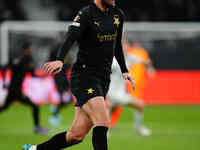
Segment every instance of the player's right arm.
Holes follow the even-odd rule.
[[[57,57],[55,61],[51,61],[44,64],[42,68],[45,73],[50,74],[53,72],[55,73],[55,74],[60,72],[62,69],[63,65],[63,61],[65,56],[68,52],[73,44],[76,40],[80,39],[83,33],[88,26],[90,18],[89,13],[89,7],[86,7],[79,11],[78,15],[77,15],[72,23],[69,27],[65,37],[65,40],[63,44],[59,50],[58,49]]]

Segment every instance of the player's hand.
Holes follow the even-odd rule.
[[[147,72],[150,77],[153,78],[155,77],[156,73],[156,71],[154,67],[149,67],[148,69],[147,67]]]
[[[58,60],[57,61],[53,61],[45,63],[42,68],[43,71],[47,74],[51,74],[52,73],[56,74],[60,72],[61,71],[63,66],[63,62]]]
[[[123,73],[123,77],[125,80],[129,80],[131,82],[132,86],[132,87],[135,91],[135,84],[134,80],[130,74],[131,73]]]

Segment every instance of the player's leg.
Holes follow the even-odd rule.
[[[134,127],[137,133],[139,133],[141,135],[147,136],[151,134],[151,130],[147,128],[142,125],[143,118],[144,106],[143,100],[138,98],[142,97],[144,89],[144,79],[143,75],[139,74],[133,69],[134,70],[132,75],[134,79],[135,83],[136,90],[133,90],[131,84],[129,83],[126,84],[127,88],[126,87],[128,94],[127,94],[130,98],[128,105],[133,108],[136,108],[136,110],[134,114],[135,123],[135,127]]]
[[[24,95],[20,95],[18,98],[18,100],[24,104],[25,104],[31,107],[32,109],[32,115],[34,123],[34,132],[36,133],[45,134],[49,133],[49,130],[46,128],[41,127],[40,122],[39,106],[38,106],[31,101],[28,97]]]
[[[135,122],[135,126],[136,128],[141,126],[142,125],[143,115],[144,106],[143,101],[138,99],[134,97],[130,98],[130,99],[127,104],[128,106],[134,108],[132,109],[136,109],[135,112],[134,116]]]
[[[110,80],[108,79],[103,80],[97,77],[86,74],[87,75],[84,75],[79,78],[74,77],[74,80],[72,77],[71,87],[72,93],[76,96],[77,100],[76,105],[80,106],[82,110],[84,110],[92,121],[93,125],[94,125],[93,132],[92,141],[94,149],[95,150],[107,150],[107,133],[109,125],[109,120],[104,99],[107,94],[107,93],[109,86]]]
[[[106,150],[108,149],[107,144],[107,133],[109,126],[109,121],[108,114],[106,108],[105,101],[104,103],[104,98],[101,96],[96,96],[98,97],[91,98],[87,103],[82,106],[82,108],[88,115],[92,121],[94,125],[92,138],[92,142],[93,144],[94,150]]]
[[[110,118],[110,127],[111,129],[115,127],[121,115],[123,109],[121,105],[127,104],[128,102],[125,97],[126,95],[125,91],[124,90],[119,88],[115,88],[115,90],[111,91],[110,89],[110,92],[108,94],[108,98],[110,106],[109,110],[110,114],[109,112]]]
[[[118,105],[119,106],[116,106],[112,108],[111,109],[110,114],[109,112],[110,116],[110,129],[114,128],[116,125],[121,115],[123,108],[122,107]]]
[[[1,112],[7,109],[12,103],[15,98],[16,97],[12,94],[10,94],[12,93],[8,91],[8,94],[5,99],[5,103],[2,105],[4,106],[0,106],[0,112]]]
[[[82,141],[83,141],[84,138],[87,134],[93,125],[92,121],[91,120],[87,114],[83,109],[79,107],[75,107],[75,118],[72,124],[72,126],[68,133],[67,134],[67,139],[69,139],[70,143],[74,144],[79,143]]]
[[[79,107],[75,107],[75,117],[73,121],[71,129],[67,132],[63,132],[58,134],[54,136],[49,140],[43,143],[36,146],[25,145],[23,150],[60,150],[64,148],[66,148],[79,143],[82,141],[89,131],[93,125],[93,124],[87,114]]]
[[[70,103],[72,100],[72,95],[70,91],[63,91],[65,92],[61,92],[60,95],[61,99],[60,97],[60,103],[57,105],[50,105],[50,112],[52,113],[48,120],[49,121],[51,125],[56,126],[60,124],[61,118],[59,114],[62,109],[67,107]]]
[[[143,119],[143,115],[144,107],[143,101],[126,93],[125,91],[120,91],[122,92],[116,92],[121,94],[110,94],[109,96],[109,100],[110,104],[115,106],[116,104],[121,105],[128,106],[134,109],[136,109],[133,115],[134,121],[134,127],[138,134],[139,133],[141,135],[146,135],[146,136],[151,134],[151,131],[145,127],[144,127],[142,123]]]
[[[133,97],[129,100],[128,105],[129,106],[136,109],[133,116],[134,116],[134,121],[135,119],[134,124],[135,122],[134,127],[137,133],[139,133],[141,135],[145,136],[149,136],[151,134],[151,130],[143,126],[143,119],[144,105],[143,101],[135,97]]]
[[[52,147],[56,150],[58,150],[78,143],[82,141],[85,136],[89,131],[92,126],[94,125],[93,134],[93,141],[94,149],[97,150],[107,150],[107,132],[109,124],[108,118],[103,97],[96,97],[92,98],[80,108],[76,106],[75,115],[75,121],[73,122],[72,127],[68,133],[61,133],[55,136],[51,139],[48,141],[37,146],[37,150],[45,150]],[[65,134],[67,135],[64,141]]]

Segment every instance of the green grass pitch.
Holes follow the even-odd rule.
[[[133,121],[132,110],[129,108],[125,108],[117,126],[116,129],[110,132],[108,140],[109,146],[109,150],[200,150],[200,106],[148,106],[145,110],[145,117],[144,122],[148,127],[152,129],[152,135],[148,137],[144,137],[137,135],[133,129]],[[21,150],[23,145],[29,143],[34,144],[39,143],[48,139],[57,132],[64,131],[70,127],[73,117],[73,107],[71,106],[65,108],[61,113],[62,118],[62,122],[60,126],[56,127],[51,127],[48,123],[48,118],[50,114],[47,106],[41,108],[41,112],[40,114],[41,120],[41,124],[51,129],[51,134],[47,136],[48,135],[37,135],[33,134],[32,129],[33,123],[31,116],[31,108],[21,105],[17,106],[13,104],[9,109],[4,112],[0,114],[0,150]],[[84,142],[68,149],[75,150],[92,150],[91,137],[91,133],[89,133]]]

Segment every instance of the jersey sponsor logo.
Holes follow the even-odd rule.
[[[92,94],[96,91],[92,88],[88,88],[90,89],[87,89],[88,94]]]
[[[118,26],[116,27],[118,27],[120,23],[119,18],[119,16],[118,15],[114,15],[114,24]]]
[[[103,33],[103,35],[100,33],[97,34],[97,38],[99,39],[99,42],[109,41],[116,40],[117,36],[117,32],[113,33],[115,34],[106,34],[104,35]]]

